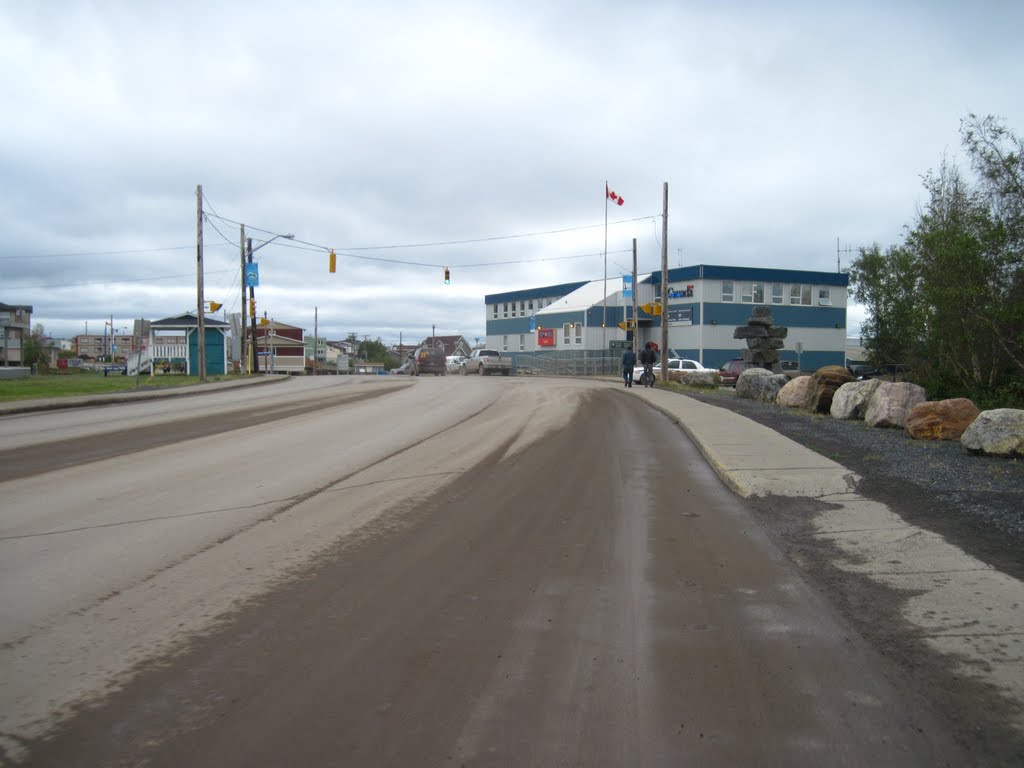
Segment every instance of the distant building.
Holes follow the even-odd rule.
[[[305,356],[304,329],[276,321],[271,321],[264,325],[259,324],[249,332],[254,332],[259,362],[258,370],[267,373],[277,373],[300,374],[305,373]]]
[[[644,311],[642,306],[661,304],[661,272],[639,275],[634,290],[640,310],[633,316],[633,300],[624,277],[511,291],[484,296],[487,346],[509,354],[515,360],[523,356],[567,355],[613,357],[636,336],[640,346],[650,340],[662,344],[662,321],[667,322],[670,355],[698,360],[708,368],[716,368],[728,360],[742,356],[746,343],[733,337],[734,328],[745,324],[755,304],[770,306],[775,324],[789,328],[781,359],[797,361],[802,369],[812,370],[824,365],[845,363],[848,276],[844,273],[703,265],[669,269],[664,314]]]
[[[24,342],[30,338],[32,306],[24,305],[8,305],[0,302],[0,349],[0,366],[23,366]]]
[[[439,345],[443,348],[445,356],[457,355],[468,356],[472,353],[471,345],[460,335],[450,335],[448,336],[434,336],[425,338],[419,346],[433,346],[435,347]]]
[[[114,361],[124,361],[127,354],[132,351],[135,338],[131,335],[89,334],[81,334],[72,339],[72,351],[78,357],[85,359],[97,360],[109,357]]]

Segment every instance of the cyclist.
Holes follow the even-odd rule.
[[[644,366],[644,372],[642,378],[642,383],[646,386],[653,386],[655,379],[653,371],[653,365],[657,362],[658,356],[651,342],[647,342],[643,350],[640,352],[639,359],[640,364]]]

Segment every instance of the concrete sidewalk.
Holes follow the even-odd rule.
[[[634,387],[635,393],[677,422],[690,437],[725,484],[742,497],[776,495],[783,496],[812,497],[851,492],[858,478],[852,471],[799,444],[775,431],[727,409],[706,404],[692,398],[663,390]]]

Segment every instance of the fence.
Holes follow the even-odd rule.
[[[574,352],[529,354],[521,353],[514,355],[513,364],[513,372],[518,375],[586,376],[619,375],[621,368],[621,355],[612,356],[596,351],[581,351]]]

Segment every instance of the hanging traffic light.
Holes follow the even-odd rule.
[[[446,266],[444,269],[444,282],[446,285],[450,284],[450,269]]]
[[[329,256],[329,273],[336,273],[336,255],[334,251],[330,249]]]

